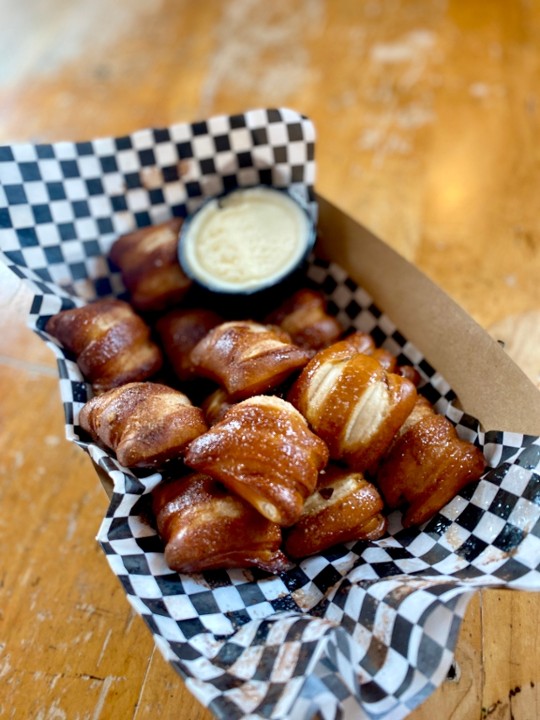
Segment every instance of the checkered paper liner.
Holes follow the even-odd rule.
[[[402,529],[399,512],[389,516],[389,534],[379,541],[350,543],[309,558],[277,577],[255,569],[179,575],[165,565],[162,544],[148,518],[150,492],[162,479],[161,475],[133,472],[120,466],[114,456],[79,435],[78,412],[91,393],[75,362],[42,330],[51,314],[101,296],[125,293],[118,271],[106,261],[110,245],[120,233],[194,211],[206,197],[237,187],[260,183],[289,188],[310,203],[314,215],[314,128],[307,118],[289,109],[257,109],[241,115],[213,117],[202,122],[141,131],[119,138],[104,138],[82,143],[22,144],[0,147],[0,247],[4,263],[34,290],[28,323],[56,353],[67,438],[82,447],[115,484],[109,508],[97,537],[129,600],[153,633],[157,646],[183,678],[190,691],[219,718],[302,718],[375,718],[399,720],[421,703],[447,676],[463,614],[473,591],[490,586],[540,590],[540,438],[485,429],[454,404],[455,396],[447,382],[340,267],[312,256],[307,269],[308,281],[323,289],[331,307],[345,327],[369,331],[377,343],[416,367],[423,379],[422,392],[454,423],[460,435],[481,446],[489,466],[481,481],[467,488],[420,530]]]

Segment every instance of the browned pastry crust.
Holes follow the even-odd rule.
[[[211,478],[201,474],[193,474],[165,484],[161,484],[153,491],[153,505],[158,531],[165,544],[164,554],[167,565],[174,571],[189,573],[226,568],[257,567],[275,574],[290,568],[290,563],[280,549],[282,537],[279,525],[266,520],[248,503],[230,493],[222,486]]]
[[[396,374],[386,372],[377,360],[367,355],[357,352],[349,339],[334,344],[316,354],[302,372],[289,391],[288,398],[307,419],[314,432],[322,438],[328,446],[331,458],[344,461],[349,467],[359,472],[374,472],[380,459],[391,444],[393,437],[413,408],[417,395],[415,386],[408,380]]]
[[[222,318],[216,313],[210,310],[202,309],[176,309],[170,311],[156,322],[156,329],[166,356],[170,362],[175,373],[181,381],[188,381],[193,379],[196,374],[191,359],[191,352],[197,344],[210,330],[223,322]]]
[[[396,370],[396,373],[409,380],[417,387],[419,387],[422,381],[422,378],[419,372],[411,365],[399,365]]]
[[[102,299],[81,307],[62,311],[48,320],[45,330],[53,336],[69,351],[75,354],[78,366],[85,377],[93,385],[94,391],[98,393],[129,382],[147,379],[156,373],[162,366],[162,355],[160,350],[150,337],[150,330],[143,320],[137,315],[128,303],[115,299]]]
[[[267,322],[281,326],[289,335],[293,343],[308,350],[319,350],[337,341],[343,332],[343,328],[336,318],[327,312],[327,304],[323,294],[315,290],[305,288],[297,291],[278,308],[267,317]]]
[[[369,353],[371,357],[375,358],[383,367],[386,371],[395,373],[409,380],[417,387],[420,385],[421,381],[420,373],[411,365],[399,365],[398,358],[387,350],[382,348],[376,348],[373,352]]]
[[[325,443],[311,432],[304,418],[290,403],[275,396],[255,396],[232,406],[227,412],[223,419],[190,444],[185,456],[186,465],[198,471],[214,477],[254,506],[264,517],[283,526],[292,525],[300,516],[305,499],[312,493],[316,485],[319,471],[324,467],[328,459],[328,452]]]
[[[457,494],[467,484],[480,478],[485,468],[485,460],[481,451],[471,443],[459,438],[452,423],[443,416],[437,413],[426,399],[419,395],[414,409],[398,434],[392,446],[380,465],[376,480],[387,505],[391,508],[407,505],[402,524],[406,527],[421,524],[430,518]]]
[[[354,331],[346,336],[340,341],[342,350],[346,348],[352,352],[355,352],[370,355],[376,350],[376,346],[374,340],[368,333],[361,331]]]
[[[386,532],[387,522],[383,514],[383,501],[375,486],[366,480],[363,475],[337,466],[328,466],[325,472],[321,474],[317,488],[311,496],[307,498],[300,519],[287,532],[284,547],[286,553],[293,558],[302,558],[322,551],[340,543],[361,540],[377,540]]]
[[[281,331],[277,333],[273,328],[251,321],[229,321],[221,324],[214,328],[196,345],[191,354],[191,360],[197,373],[216,382],[224,388],[232,400],[240,400],[273,389],[308,362],[309,355],[306,351],[289,342]]]
[[[383,348],[377,347],[372,352],[368,354],[379,362],[386,371],[396,373],[398,370],[398,362],[396,357],[391,353],[387,350]]]
[[[225,390],[218,388],[208,396],[201,404],[201,408],[203,411],[208,425],[211,426],[222,420],[225,414],[233,404],[230,399]]]
[[[207,430],[202,410],[193,406],[186,395],[165,385],[149,382],[127,384],[90,399],[80,411],[79,420],[81,427],[116,453],[118,461],[126,467],[159,468],[169,461],[179,459],[190,442]]]
[[[178,259],[178,236],[183,220],[179,218],[174,218],[163,223],[143,228],[120,236],[111,247],[109,257],[119,268],[125,285],[130,295],[130,300],[134,307],[141,311],[157,311],[172,307],[180,302],[192,284],[181,268]]]
[[[392,372],[400,375],[411,381],[416,387],[421,383],[421,377],[418,371],[412,365],[400,365],[396,356],[386,349],[376,347],[375,343],[369,334],[360,331],[356,331],[343,339],[350,347],[358,352],[369,355],[377,360],[387,372]]]

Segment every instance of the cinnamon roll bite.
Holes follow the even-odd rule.
[[[460,438],[451,422],[442,415],[437,413],[426,398],[419,396],[412,412],[398,432],[392,445],[382,461],[377,473],[376,482],[389,508],[404,507],[403,525],[407,527],[424,523],[428,520],[468,484],[479,479],[485,468],[486,462],[480,449],[470,442]]]
[[[319,471],[325,466],[328,459],[328,451],[325,443],[310,430],[305,419],[289,402],[275,396],[256,396],[233,405],[226,413],[223,418],[190,444],[185,456],[186,465],[200,472],[210,475],[250,503],[266,518],[282,526],[292,525],[300,517],[305,499],[315,490]]]
[[[227,321],[213,328],[195,347],[191,353],[191,361],[196,372],[202,376],[214,381],[224,388],[233,401],[245,399],[253,395],[266,392],[276,387],[296,371],[300,370],[309,361],[309,354],[304,350],[294,345],[282,331],[253,321]]]
[[[110,390],[89,400],[82,408],[79,414],[79,423],[92,437],[114,451],[119,462],[126,467],[143,468],[162,468],[168,461],[180,459],[189,443],[208,429],[201,409],[194,406],[185,394],[162,384],[150,382],[139,382],[127,384]]]
[[[178,260],[179,231],[184,221],[180,218],[173,218],[162,223],[146,227],[121,235],[113,244],[109,252],[110,259],[119,268],[124,284],[130,295],[130,301],[136,309],[142,312],[161,311],[176,305],[182,300],[193,283],[183,271]]]
[[[153,493],[153,509],[159,534],[165,544],[164,555],[167,565],[176,572],[194,573],[218,569],[255,567],[273,573],[279,573],[292,565],[280,549],[282,538],[280,526],[264,518],[248,503],[228,491],[219,483],[204,474],[193,473],[186,476],[157,486]]]
[[[295,558],[302,558],[325,550],[338,544],[362,540],[377,540],[386,532],[387,521],[383,513],[383,501],[376,487],[365,479],[363,475],[335,465],[329,465],[321,475],[316,490],[307,498],[300,519],[287,531],[284,548],[288,555]]]
[[[303,370],[286,397],[306,418],[314,432],[324,440],[328,447],[331,459],[344,461],[350,468],[359,472],[373,473],[397,432],[413,408],[417,394],[414,384],[404,377],[386,371],[376,359],[361,353],[351,346],[351,340],[342,340],[317,353]]]
[[[83,375],[93,386],[94,392],[98,393],[129,382],[146,380],[159,371],[163,361],[161,350],[151,338],[150,328],[128,303],[117,299],[100,299],[84,306],[62,311],[50,318],[44,329],[59,341],[65,349],[73,353]]]

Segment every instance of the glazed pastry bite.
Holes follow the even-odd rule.
[[[218,569],[256,567],[272,573],[278,573],[289,568],[291,564],[280,549],[282,539],[280,526],[265,519],[248,503],[231,493],[211,478],[202,474],[195,473],[167,483],[162,483],[153,492],[153,509],[159,534],[165,544],[164,557],[169,568],[177,572],[192,573]]]
[[[485,460],[481,451],[473,444],[459,438],[451,422],[437,412],[424,397],[419,396],[414,409],[400,430],[395,440],[380,466],[375,480],[389,508],[406,507],[402,523],[406,527],[422,524],[429,519],[469,483],[479,479],[485,468]]]
[[[363,475],[337,466],[328,466],[325,472],[321,474],[317,488],[311,496],[307,498],[300,519],[287,531],[284,548],[289,557],[300,558],[321,552],[337,544],[362,540],[377,540],[386,532],[387,522],[383,512],[383,501],[376,487],[365,479]]]
[[[383,348],[377,347],[372,352],[368,354],[379,362],[386,371],[396,373],[398,370],[398,364],[396,356],[391,353],[387,350]]]
[[[117,299],[101,299],[84,306],[62,311],[51,317],[44,329],[59,341],[63,347],[74,354],[78,365],[83,375],[93,386],[94,392],[99,393],[132,381],[142,381],[154,375],[162,367],[162,355],[160,349],[151,339],[150,329],[128,303]]]
[[[326,442],[332,459],[344,461],[350,468],[360,472],[374,472],[381,458],[390,445],[395,435],[413,408],[417,394],[414,384],[399,375],[386,372],[379,362],[370,356],[357,352],[348,338],[318,352],[303,370],[289,391],[287,398],[306,418],[314,432]]]
[[[336,318],[327,312],[327,304],[323,294],[315,290],[305,288],[299,290],[266,318],[267,323],[278,325],[288,333],[295,344],[307,350],[319,350],[337,341],[343,332],[343,328]]]
[[[224,388],[233,401],[241,400],[273,389],[306,364],[309,358],[309,354],[289,341],[283,331],[279,331],[259,323],[249,321],[231,321],[223,323],[214,328],[196,345],[191,354],[191,361],[197,373],[214,381]]]
[[[305,499],[315,490],[319,471],[325,466],[328,459],[328,451],[324,442],[311,431],[302,415],[288,402],[275,396],[255,396],[234,405],[227,411],[223,419],[191,443],[185,455],[185,464],[198,471],[210,475],[251,504],[266,518],[283,526],[292,525],[300,517]]]
[[[399,365],[396,370],[396,373],[409,380],[417,387],[421,386],[422,381],[422,377],[415,367],[411,365]]]
[[[376,346],[374,341],[370,335],[361,331],[357,331],[352,333],[343,340],[351,349],[361,353],[369,355],[378,361],[386,371],[395,373],[410,380],[416,387],[421,383],[421,377],[417,370],[411,365],[400,365],[397,357],[385,348],[381,348]]]
[[[421,384],[422,379],[420,373],[411,365],[400,365],[397,357],[387,350],[383,348],[376,348],[374,351],[368,354],[379,362],[387,372],[391,372],[399,375],[409,380],[417,387]]]
[[[158,319],[156,323],[156,330],[159,336],[165,355],[169,361],[177,377],[182,381],[192,380],[196,375],[191,358],[191,352],[200,340],[213,328],[224,321],[217,313],[210,310],[202,309],[175,309]]]
[[[201,404],[201,408],[205,416],[207,424],[211,426],[222,420],[225,414],[234,403],[230,399],[225,390],[218,388],[208,396]]]
[[[95,441],[99,441],[115,452],[119,462],[126,467],[141,468],[162,468],[168,461],[180,459],[189,443],[208,429],[202,411],[193,405],[186,395],[165,385],[149,382],[129,383],[90,399],[80,410],[79,419],[80,426],[91,435]]]
[[[343,338],[340,342],[340,348],[349,350],[352,354],[353,352],[370,355],[376,350],[376,345],[370,334],[362,331],[354,331]]]
[[[391,372],[399,375],[409,380],[417,387],[421,384],[421,374],[411,365],[400,365],[397,357],[384,348],[377,348],[372,352],[368,354],[378,361],[387,372]]]
[[[160,224],[147,227],[122,235],[112,245],[109,254],[111,260],[120,270],[124,284],[129,292],[130,300],[134,307],[140,311],[160,311],[178,304],[182,300],[192,283],[181,268],[178,259],[178,244],[179,232],[183,222],[182,218],[174,218]]]

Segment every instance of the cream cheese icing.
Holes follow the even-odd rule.
[[[210,200],[187,222],[180,241],[180,259],[186,273],[202,284],[217,291],[242,293],[255,291],[276,283],[299,265],[304,258],[313,238],[313,228],[306,210],[286,193],[269,187],[261,186],[237,190],[223,197]]]

